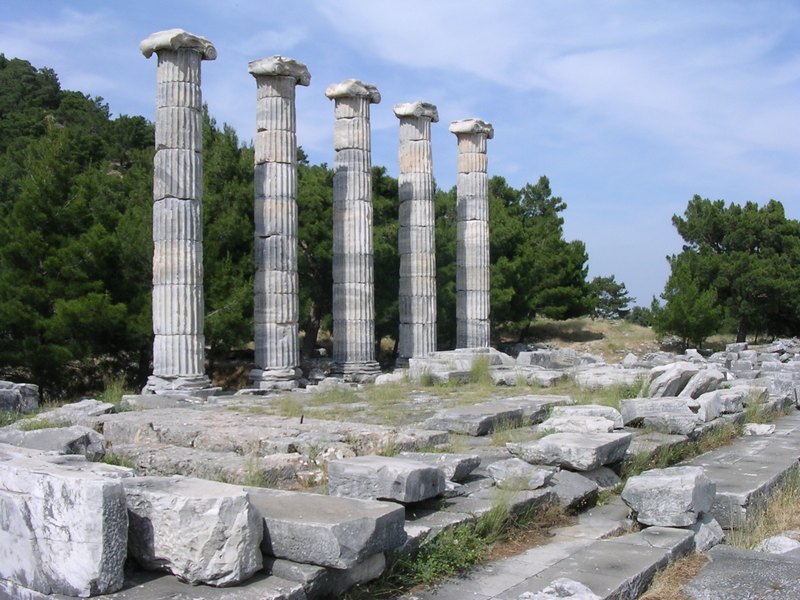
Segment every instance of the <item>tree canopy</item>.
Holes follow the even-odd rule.
[[[140,385],[150,370],[152,347],[151,306],[153,125],[141,116],[114,116],[102,99],[62,89],[54,71],[0,55],[0,224],[5,234],[0,251],[0,377],[39,382],[46,396],[53,397],[100,389],[105,375],[124,371],[131,382]],[[501,329],[515,328],[522,335],[534,317],[566,318],[589,313],[594,305],[586,278],[588,257],[583,242],[563,240],[563,199],[553,196],[546,176],[517,190],[500,177],[492,177],[489,187],[492,321]],[[203,107],[205,332],[210,361],[247,346],[253,338],[253,147],[240,142],[233,128],[218,125]],[[298,172],[298,263],[304,355],[312,353],[320,329],[329,329],[332,309],[332,171],[325,164],[311,165],[300,148]],[[372,168],[376,323],[376,344],[385,336],[397,339],[399,269],[397,180],[382,166]],[[456,189],[435,191],[440,348],[452,347],[455,335]]]
[[[667,303],[655,318],[655,328],[688,337],[679,330],[681,319],[688,319],[689,303],[695,304],[691,311],[698,322],[693,336],[695,343],[714,331],[729,328],[736,332],[737,341],[744,341],[748,335],[792,335],[800,331],[800,222],[786,218],[783,205],[773,199],[761,206],[751,201],[741,205],[694,196],[682,216],[673,216],[673,224],[684,241],[682,253],[668,258],[672,271],[662,297]],[[716,320],[716,328],[709,324]]]

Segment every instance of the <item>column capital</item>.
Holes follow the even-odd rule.
[[[425,117],[430,118],[432,122],[438,122],[439,119],[437,107],[433,104],[420,101],[415,102],[394,104],[394,113],[398,118],[409,117]]]
[[[255,60],[248,63],[248,70],[254,77],[265,76],[284,76],[293,77],[298,85],[307,86],[310,84],[311,77],[306,65],[304,63],[279,55],[269,57]]]
[[[493,127],[491,124],[479,119],[472,118],[450,122],[449,131],[457,136],[461,134],[485,134],[488,139],[492,139],[494,132]]]
[[[381,102],[381,95],[375,86],[356,79],[348,79],[338,83],[329,85],[326,89],[325,94],[329,99],[336,99],[352,97],[364,97],[368,98],[370,103],[377,104]]]
[[[202,60],[215,60],[217,56],[216,48],[213,45],[207,38],[195,35],[180,29],[171,29],[154,33],[141,42],[139,46],[140,50],[145,57],[149,58],[154,52],[157,53],[161,50],[177,50],[182,49],[193,50],[199,52]]]

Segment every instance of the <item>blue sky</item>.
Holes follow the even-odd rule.
[[[790,218],[800,219],[800,3],[793,1],[695,1],[447,0],[319,0],[74,1],[5,0],[0,25],[0,52],[55,69],[64,88],[104,97],[113,114],[138,114],[154,118],[155,59],[145,60],[137,44],[152,32],[177,27],[209,38],[217,48],[218,60],[203,64],[203,96],[216,120],[231,124],[244,142],[254,137],[255,80],[247,72],[248,61],[280,53],[306,63],[313,79],[309,88],[298,88],[298,140],[314,162],[332,162],[333,104],[323,95],[326,85],[353,77],[376,85],[384,99],[372,108],[373,162],[397,176],[397,120],[391,109],[395,103],[422,100],[437,104],[441,121],[433,126],[434,172],[439,185],[448,190],[455,182],[456,138],[446,130],[451,120],[476,116],[494,124],[495,138],[489,142],[489,171],[518,188],[547,174],[554,193],[566,200],[565,235],[586,242],[591,276],[614,274],[644,306],[661,292],[669,271],[664,256],[680,251],[681,242],[670,222],[694,194],[735,202],[781,200]]]

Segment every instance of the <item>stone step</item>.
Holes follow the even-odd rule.
[[[447,432],[401,427],[394,427],[297,417],[284,417],[262,414],[245,409],[234,410],[217,406],[206,406],[187,409],[157,409],[104,415],[84,420],[91,423],[92,428],[102,433],[109,445],[158,443],[217,452],[232,452],[243,455],[254,452],[260,455],[298,452],[306,455],[323,456],[331,455],[350,456],[382,452],[391,446],[397,451],[410,451],[438,446],[448,442]]]
[[[441,410],[424,422],[425,427],[473,436],[481,436],[489,434],[497,427],[517,427],[539,423],[545,419],[551,407],[571,404],[575,402],[567,396],[526,395],[499,399],[472,405],[462,405]]]
[[[328,487],[330,495],[353,498],[389,500],[404,503],[414,503],[442,495],[445,490],[445,476],[441,469],[422,462],[400,457],[370,456],[363,456],[332,461],[328,465]]]
[[[508,443],[507,447],[511,453],[533,464],[551,465],[578,471],[589,471],[605,465],[612,464],[623,459],[632,438],[631,433],[596,433],[591,435],[574,433],[555,433],[530,443]]]
[[[768,598],[772,600],[795,600],[800,597],[800,558],[777,554],[771,554],[719,545],[711,549],[708,554],[709,560],[698,575],[683,588],[683,593],[693,600],[706,600],[712,598],[716,600],[739,600],[761,598]]]
[[[772,489],[779,485],[792,470],[797,468],[800,455],[800,412],[796,412],[777,421],[775,433],[768,436],[748,436],[739,438],[729,445],[704,454],[682,464],[703,467],[708,478],[716,483],[717,493],[711,512],[722,527],[727,529],[739,527],[751,512],[770,495]]]
[[[392,503],[259,488],[245,488],[249,494],[250,502],[265,522],[265,535],[262,550],[268,555],[297,562],[341,569],[349,569],[377,554],[393,550],[405,542],[404,522],[405,512],[402,506]]]

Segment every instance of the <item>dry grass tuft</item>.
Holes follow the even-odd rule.
[[[682,592],[685,585],[698,575],[703,567],[709,561],[706,555],[693,553],[670,564],[656,574],[651,585],[646,593],[639,600],[690,600],[688,596]]]

